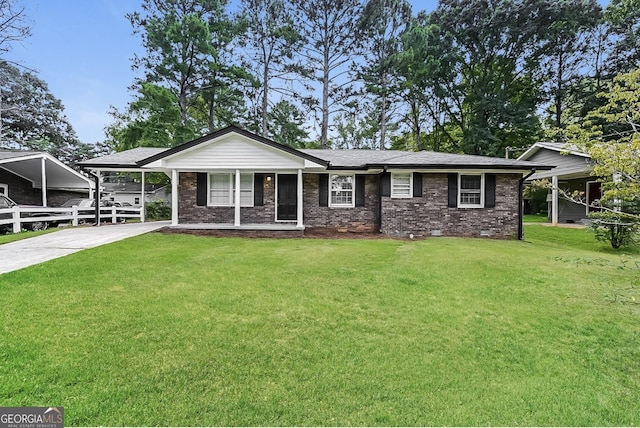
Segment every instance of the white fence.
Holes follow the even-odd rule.
[[[95,208],[79,208],[76,206],[69,208],[35,207],[23,207],[15,206],[11,208],[0,209],[0,228],[5,225],[12,225],[12,229],[14,233],[18,233],[23,229],[31,229],[38,222],[47,224],[47,226],[57,226],[61,224],[70,224],[74,226],[81,224],[95,222]],[[100,222],[107,222],[116,223],[135,218],[144,221],[141,208],[129,207],[112,207],[100,207]]]

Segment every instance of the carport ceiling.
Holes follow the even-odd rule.
[[[31,182],[34,188],[42,188],[42,158],[46,157],[45,168],[47,188],[70,189],[89,189],[91,182],[89,178],[85,178],[75,171],[61,163],[52,159],[45,155],[31,155],[25,158],[4,156],[0,157],[0,167]]]

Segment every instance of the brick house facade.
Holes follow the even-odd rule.
[[[235,127],[229,127],[170,149],[136,149],[84,162],[85,168],[162,171],[172,178],[172,227],[181,230],[205,229],[233,233],[264,231],[301,233],[318,230],[376,233],[402,237],[453,236],[507,238],[520,238],[522,228],[522,183],[527,174],[549,167],[524,161],[442,153],[362,150],[297,150]]]

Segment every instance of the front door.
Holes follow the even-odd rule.
[[[280,174],[276,177],[278,181],[277,186],[277,215],[276,220],[281,221],[293,221],[297,220],[297,174]]]
[[[602,196],[601,189],[601,182],[587,182],[587,213],[601,211],[600,209],[595,206],[592,206],[597,200],[598,204]]]

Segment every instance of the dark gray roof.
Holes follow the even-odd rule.
[[[84,161],[77,163],[81,166],[94,167],[102,167],[139,168],[138,162],[150,157],[157,155],[162,152],[168,150],[167,148],[141,147],[136,148]]]
[[[340,150],[318,149],[300,149],[299,151],[321,159],[329,163],[333,167],[356,167],[366,168],[367,165],[383,163],[396,157],[410,154],[413,152],[397,151],[358,150]]]
[[[423,151],[418,152],[396,151],[391,150],[385,151],[361,150],[317,150],[309,149],[301,151],[325,160],[330,163],[329,168],[360,168],[364,169],[373,167],[412,168],[462,168],[469,169],[473,168],[486,169],[492,168],[499,169],[551,169],[551,166],[539,165],[526,161],[461,154],[457,154]]]

